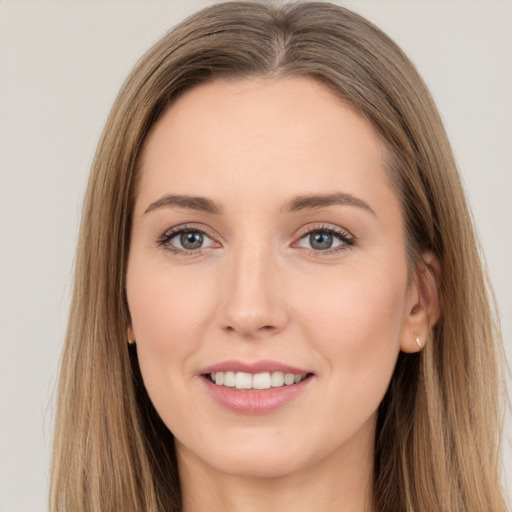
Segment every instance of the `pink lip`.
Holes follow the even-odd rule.
[[[277,361],[265,360],[249,363],[237,360],[228,360],[226,361],[209,366],[203,369],[199,373],[202,375],[218,372],[224,372],[228,371],[239,372],[245,372],[255,374],[257,373],[282,371],[284,373],[304,374],[313,373],[309,370],[300,368],[278,362]]]
[[[253,363],[246,363],[239,361],[227,361],[204,368],[201,372],[201,379],[208,393],[218,404],[231,411],[241,414],[262,414],[271,412],[287,404],[302,394],[311,384],[314,380],[314,376],[306,370],[273,361],[260,361]],[[284,373],[309,374],[307,378],[296,384],[262,390],[239,390],[216,384],[209,379],[206,374],[227,371],[254,373],[282,371]]]

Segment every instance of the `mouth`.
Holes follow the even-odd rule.
[[[311,373],[297,373],[278,371],[254,373],[239,371],[218,371],[204,374],[202,376],[215,385],[235,389],[238,391],[259,391],[296,385],[314,375]]]
[[[279,361],[265,360],[250,362],[235,360],[231,360],[215,364],[205,368],[199,373],[207,395],[224,408],[238,414],[247,414],[251,415],[271,413],[291,402],[295,402],[314,384],[316,375],[308,369],[296,367]]]

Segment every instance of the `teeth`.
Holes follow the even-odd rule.
[[[235,372],[229,371],[224,373],[224,385],[230,387],[235,387]]]
[[[252,375],[248,373],[242,372],[237,372],[235,378],[235,385],[236,389],[251,389],[252,387]]]
[[[288,373],[284,375],[284,384],[286,385],[290,385],[294,384],[295,377],[294,374]]]
[[[252,388],[255,389],[267,389],[271,388],[271,377],[269,372],[264,372],[266,373],[261,373],[253,375],[252,380]]]
[[[274,387],[280,387],[284,385],[284,373],[279,371],[275,372],[273,372],[271,378],[271,386]]]
[[[216,372],[211,374],[211,379],[215,384],[235,388],[239,390],[261,390],[292,385],[300,382],[305,378],[305,374],[284,373],[279,371],[273,372],[265,372],[256,374],[252,374],[245,372],[235,372],[230,371],[226,372]]]

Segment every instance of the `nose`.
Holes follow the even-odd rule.
[[[269,249],[246,246],[226,261],[227,271],[221,278],[222,297],[220,301],[220,315],[222,328],[226,331],[246,339],[259,339],[271,337],[281,332],[286,326],[288,322],[287,302],[283,285],[283,274],[280,270],[277,259]]]

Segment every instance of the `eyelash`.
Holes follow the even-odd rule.
[[[339,239],[342,242],[336,247],[323,250],[317,250],[310,248],[303,248],[308,254],[316,256],[325,256],[340,253],[353,247],[356,243],[356,238],[344,230],[335,227],[323,225],[319,225],[307,229],[300,235],[298,241],[294,245],[303,240],[307,237],[316,232],[327,233]],[[157,245],[162,247],[174,254],[182,256],[190,256],[197,255],[201,249],[191,250],[178,248],[170,244],[171,239],[184,232],[197,232],[202,234],[214,241],[213,237],[209,235],[207,231],[195,225],[183,225],[171,229],[158,238]]]
[[[163,247],[167,250],[174,254],[186,256],[198,255],[199,250],[193,250],[181,249],[173,246],[170,242],[174,237],[184,232],[198,232],[204,235],[213,240],[213,237],[209,236],[206,230],[194,225],[186,225],[182,226],[179,226],[168,231],[163,234],[157,241],[157,245]]]
[[[297,243],[317,232],[323,233],[327,233],[339,239],[342,242],[336,247],[323,250],[317,250],[310,248],[302,248],[309,254],[315,256],[327,256],[340,253],[353,247],[356,243],[356,238],[340,228],[326,225],[319,225],[312,228],[309,228],[300,235]]]

